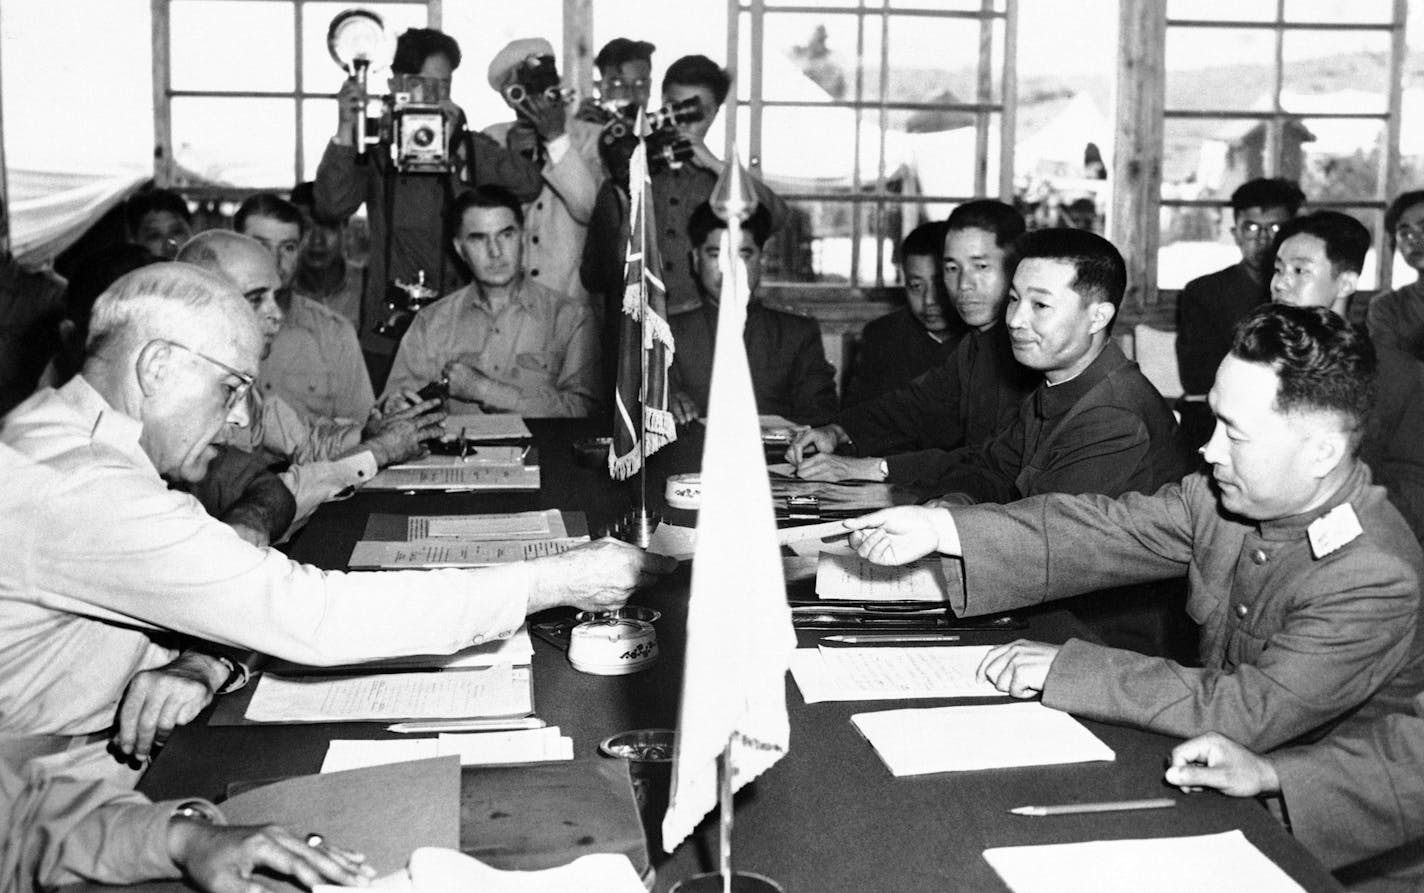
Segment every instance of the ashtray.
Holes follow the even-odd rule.
[[[578,463],[587,467],[601,467],[607,465],[609,453],[612,446],[612,438],[604,436],[581,439],[573,442],[572,447],[575,459]]]
[[[571,630],[568,659],[576,671],[598,675],[626,675],[648,668],[658,661],[658,647],[655,630],[652,623],[640,620],[600,617],[580,623]]]
[[[626,605],[615,610],[601,612],[589,611],[579,612],[574,618],[580,623],[596,621],[631,620],[652,623],[661,618],[661,612],[655,609],[636,605]]]
[[[640,762],[668,762],[673,759],[676,735],[675,731],[670,729],[653,728],[627,731],[606,738],[599,745],[599,750],[606,756]]]

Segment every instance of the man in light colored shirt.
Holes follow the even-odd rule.
[[[516,120],[486,127],[485,134],[539,166],[543,180],[542,192],[532,201],[524,203],[523,256],[527,278],[586,304],[590,299],[580,280],[579,269],[593,207],[605,172],[598,151],[601,126],[577,118],[558,94],[545,95],[545,89],[558,90],[553,47],[541,37],[512,41],[493,58],[488,71],[488,81],[516,114]],[[511,95],[510,85],[519,85]]]
[[[464,192],[453,201],[449,223],[456,251],[472,271],[473,281],[417,314],[396,355],[382,405],[389,411],[410,403],[405,393],[435,381],[448,378],[451,412],[518,413],[527,417],[580,417],[592,414],[597,386],[599,348],[595,323],[587,304],[553,291],[526,277],[522,261],[523,210],[517,198],[503,187],[488,185]]]
[[[244,201],[234,216],[234,231],[258,240],[274,257],[282,284],[277,296],[285,314],[268,355],[262,361],[257,387],[265,396],[280,394],[288,403],[314,417],[365,421],[374,405],[374,394],[352,322],[333,310],[292,290],[304,234],[304,218],[296,206],[271,193],[258,193]]]
[[[425,401],[385,415],[374,413],[365,423],[310,417],[290,405],[279,394],[265,395],[254,390],[249,396],[252,406],[250,425],[223,430],[219,440],[249,451],[263,449],[293,464],[281,475],[296,499],[296,522],[300,525],[320,503],[342,491],[369,481],[380,467],[420,455],[423,441],[443,433],[437,401]],[[281,289],[280,271],[272,255],[256,239],[216,229],[200,234],[182,247],[178,259],[218,274],[241,292],[256,310],[263,338],[263,354],[271,350],[284,318],[275,294]]]
[[[636,585],[672,568],[669,561],[608,540],[549,558],[484,569],[369,573],[333,573],[293,562],[274,550],[255,548],[206,513],[191,496],[169,489],[164,479],[193,481],[204,475],[220,430],[248,423],[246,396],[257,371],[264,336],[241,293],[225,281],[189,264],[157,264],[124,276],[96,303],[83,372],[59,390],[43,389],[5,418],[0,437],[0,537],[8,550],[0,568],[0,737],[24,735],[79,736],[109,729],[126,685],[135,673],[173,661],[175,634],[312,665],[336,665],[399,655],[448,653],[514,632],[528,613],[562,604],[598,611],[622,604]],[[196,713],[185,705],[156,705],[121,733],[128,752],[146,756],[154,737]],[[202,680],[207,698],[228,680],[220,665],[207,664]]]

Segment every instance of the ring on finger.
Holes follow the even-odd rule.
[[[319,848],[323,846],[325,842],[323,835],[319,833],[308,833],[305,838],[305,843],[312,848]]]

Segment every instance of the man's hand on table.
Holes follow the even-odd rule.
[[[1060,650],[1059,646],[1025,640],[1017,640],[1006,645],[997,646],[989,651],[976,671],[976,678],[987,681],[1000,691],[1021,699],[1033,698],[1041,694],[1053,662]]]
[[[190,722],[211,700],[227,681],[231,671],[229,664],[213,656],[189,650],[167,665],[138,673],[131,680],[120,703],[118,714],[118,729],[112,741],[114,747],[124,755],[139,760],[149,759],[155,743],[162,743],[175,727]]]
[[[804,429],[799,431],[786,450],[784,457],[786,461],[794,466],[799,466],[812,454],[830,455],[843,443],[849,442],[850,438],[841,426],[833,424]]]
[[[529,600],[529,613],[559,606],[571,606],[580,610],[605,611],[621,607],[637,587],[653,584],[657,576],[671,572],[678,565],[674,559],[645,551],[608,537],[557,555],[527,562],[535,576]]]
[[[937,551],[951,555],[960,555],[959,535],[952,517],[947,511],[919,506],[901,506],[885,509],[844,522],[851,531],[849,542],[860,556],[880,565],[903,565]]]
[[[214,825],[199,820],[177,817],[169,822],[167,845],[169,856],[200,889],[214,893],[261,893],[275,888],[260,879],[260,870],[295,878],[308,888],[324,883],[367,887],[375,873],[361,855],[315,839],[314,846],[279,826],[253,827]]]
[[[433,399],[419,402],[396,411],[372,416],[365,429],[361,447],[371,451],[378,466],[382,467],[418,457],[424,452],[423,441],[439,437],[444,433],[443,422],[446,415],[441,409],[441,400]]]
[[[827,452],[821,452],[807,457],[796,465],[795,469],[797,477],[806,480],[835,482],[848,480],[880,482],[886,480],[881,471],[881,459],[872,457],[858,458],[837,455]]]
[[[1272,762],[1221,734],[1213,732],[1189,740],[1173,749],[1165,777],[1167,782],[1190,792],[1209,787],[1231,796],[1246,797],[1280,792],[1280,783]]]

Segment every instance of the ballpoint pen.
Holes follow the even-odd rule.
[[[880,645],[921,644],[955,642],[961,640],[959,635],[923,634],[921,635],[837,635],[821,637],[818,641],[823,644],[838,645]]]
[[[419,733],[438,733],[510,731],[540,729],[546,727],[546,722],[536,717],[523,717],[521,718],[421,721],[395,723],[386,727],[389,732],[408,734]]]
[[[1024,806],[1007,810],[1012,814],[1024,816],[1046,816],[1168,808],[1174,807],[1178,804],[1174,798],[1156,798],[1139,800],[1095,802],[1037,806]]]

